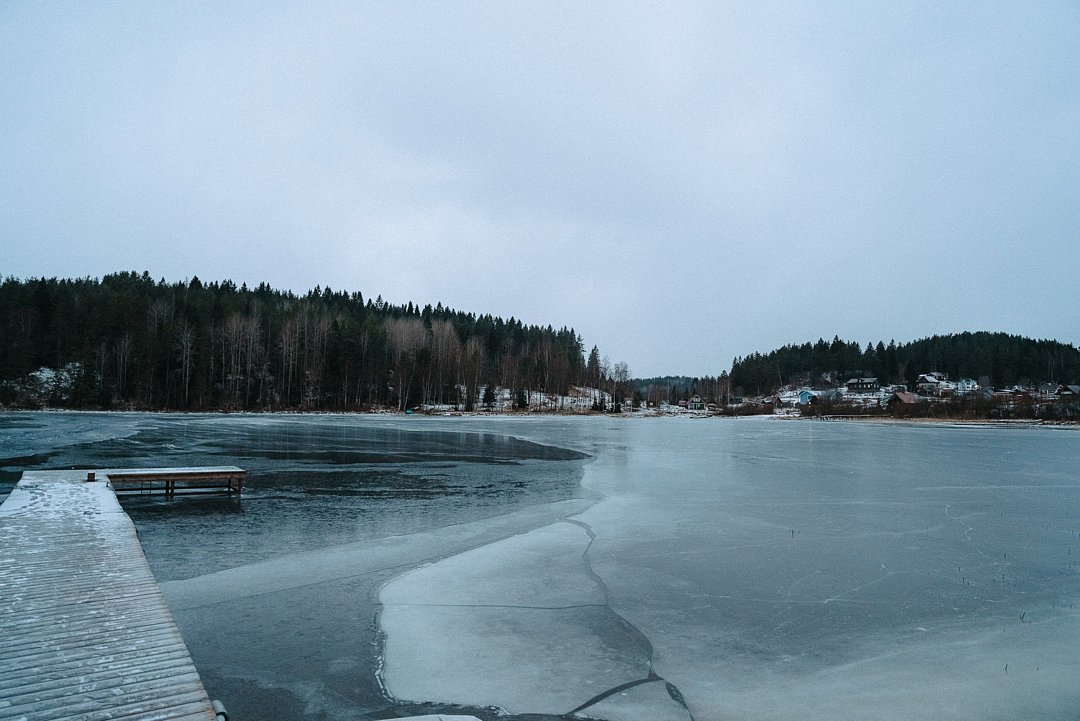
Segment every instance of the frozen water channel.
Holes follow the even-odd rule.
[[[236,464],[251,470],[243,501],[188,499],[125,502],[209,690],[241,718],[367,719],[426,712],[603,718],[612,721],[683,719],[961,719],[1072,718],[1080,707],[1076,562],[1080,561],[1080,437],[1074,429],[704,419],[105,416],[50,414],[0,415],[0,472],[75,465]]]

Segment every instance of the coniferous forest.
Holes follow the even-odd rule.
[[[857,342],[846,342],[835,336],[831,343],[820,338],[816,343],[791,344],[765,354],[757,353],[734,359],[730,376],[732,387],[748,394],[767,394],[784,385],[813,384],[818,385],[841,384],[851,376],[877,377],[882,384],[905,384],[911,389],[920,374],[937,371],[954,378],[971,378],[983,386],[1006,387],[1018,384],[1030,385],[1046,381],[1074,384],[1080,382],[1080,351],[1074,346],[1050,340],[1034,340],[1006,333],[966,332],[925,338],[904,344],[878,342],[861,347]]]
[[[1080,383],[1080,351],[1072,345],[1000,333],[970,332],[926,338],[908,343],[868,344],[823,339],[736,358],[729,372],[706,378],[669,377],[632,381],[626,363],[609,364],[594,346],[586,358],[581,338],[572,328],[544,327],[437,306],[395,305],[353,293],[318,287],[301,296],[262,284],[253,289],[227,281],[156,282],[148,273],[121,272],[99,279],[6,279],[0,283],[0,405],[24,407],[43,402],[54,407],[168,410],[308,410],[341,411],[438,405],[470,410],[491,400],[491,387],[508,390],[515,406],[524,407],[531,391],[564,396],[573,385],[606,389],[619,398],[630,395],[651,405],[688,399],[694,393],[721,404],[730,396],[765,396],[784,386],[841,384],[850,376],[874,376],[883,384],[913,385],[919,374],[934,371],[996,387],[1042,382]]]
[[[47,368],[51,378],[68,375],[47,402],[58,407],[202,410],[357,410],[374,407],[407,408],[426,403],[450,404],[472,410],[480,388],[494,385],[511,390],[513,399],[526,397],[524,391],[565,393],[571,385],[599,381],[596,349],[586,363],[581,339],[572,328],[553,329],[435,306],[396,305],[318,286],[302,297],[261,284],[253,290],[228,281],[203,283],[196,277],[187,282],[156,281],[147,273],[122,272],[99,279],[7,279],[0,283],[0,404],[19,404],[20,379]]]

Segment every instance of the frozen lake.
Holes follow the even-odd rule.
[[[243,499],[139,499],[124,501],[212,696],[223,699],[237,718],[358,719],[438,712],[582,715],[614,721],[680,719],[1072,719],[1080,706],[1076,561],[1080,561],[1080,435],[1073,429],[780,421],[769,419],[453,418],[325,416],[184,416],[50,414],[0,414],[0,484],[12,482],[21,468],[235,464],[251,471]]]

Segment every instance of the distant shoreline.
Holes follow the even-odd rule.
[[[574,418],[636,419],[681,418],[701,420],[714,418],[723,419],[756,419],[786,421],[848,422],[877,423],[892,425],[960,425],[967,426],[1080,428],[1080,421],[1031,419],[973,419],[918,417],[902,418],[878,415],[809,416],[762,414],[730,415],[692,412],[671,413],[667,412],[639,411],[616,414],[597,412],[515,411],[470,411],[410,412],[387,409],[355,411],[329,410],[218,410],[192,411],[172,409],[155,410],[139,409],[72,409],[51,407],[47,408],[0,408],[0,415],[7,413],[56,413],[117,414],[233,416],[409,416],[431,418]]]
[[[1055,427],[1080,428],[1080,421],[1028,419],[966,419],[922,417],[900,418],[884,416],[777,416],[776,419],[810,421],[828,421],[873,422],[900,425],[904,424],[921,425],[961,425],[1005,427]]]

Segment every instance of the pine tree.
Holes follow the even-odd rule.
[[[592,388],[598,388],[600,384],[600,377],[601,373],[600,368],[600,355],[597,346],[594,345],[589,355],[586,366],[586,381]]]

